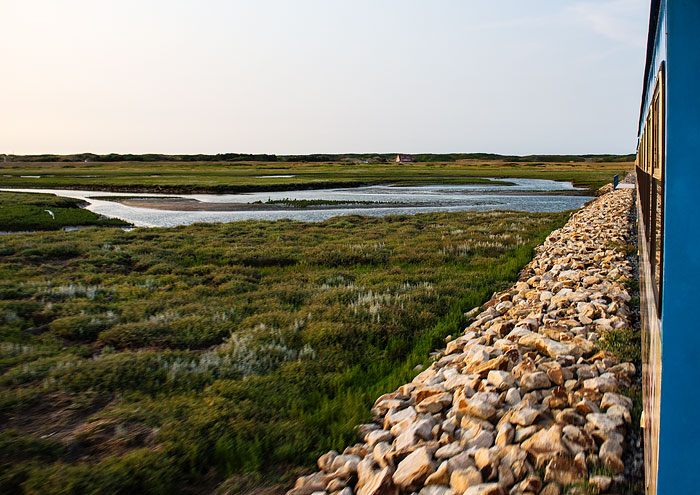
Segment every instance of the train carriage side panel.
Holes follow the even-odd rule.
[[[662,350],[663,368],[661,387],[661,407],[659,431],[658,494],[699,493],[697,474],[700,456],[700,396],[697,391],[700,380],[700,319],[695,311],[700,304],[700,172],[700,28],[700,0],[669,0],[666,6],[665,23],[667,50],[667,93],[665,121],[666,125],[664,195],[663,295],[661,309]]]

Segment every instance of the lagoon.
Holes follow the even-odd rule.
[[[132,193],[59,189],[0,189],[5,191],[47,193],[84,200],[89,203],[86,208],[95,213],[124,220],[137,226],[152,227],[170,227],[201,222],[227,222],[245,220],[269,220],[288,219],[316,222],[335,216],[357,214],[375,216],[443,211],[467,211],[510,210],[534,212],[552,212],[577,209],[593,198],[580,195],[580,190],[568,182],[537,179],[506,179],[512,186],[501,183],[457,185],[382,185],[346,188],[283,191],[236,194],[170,194]],[[349,203],[297,208],[253,204],[284,199],[297,200],[323,200]],[[121,203],[109,198],[148,198],[135,206]],[[177,206],[188,203],[196,204],[196,211]],[[148,207],[148,201],[153,201],[154,207]]]

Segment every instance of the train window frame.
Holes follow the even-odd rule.
[[[658,72],[656,84],[651,103],[655,105],[654,146],[654,162],[655,166],[652,171],[650,184],[653,197],[653,229],[651,234],[653,240],[649,254],[653,261],[651,274],[657,309],[657,316],[661,318],[661,313],[663,293],[663,265],[665,226],[665,170],[666,166],[665,153],[666,140],[665,109],[666,104],[665,85],[665,64],[662,64]]]
[[[665,62],[662,62],[655,79],[654,86],[639,142],[636,164],[639,205],[641,214],[640,225],[644,225],[644,236],[646,243],[646,252],[653,297],[655,302],[658,317],[661,316],[663,277],[664,219],[665,211],[665,149],[666,143],[665,108]]]

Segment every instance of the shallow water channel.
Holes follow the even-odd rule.
[[[399,186],[387,185],[348,188],[232,194],[163,194],[110,192],[55,189],[0,189],[6,191],[48,193],[89,201],[87,209],[101,215],[123,219],[137,226],[166,227],[203,222],[228,222],[242,220],[262,220],[291,219],[305,221],[321,221],[334,216],[358,214],[376,216],[442,211],[462,211],[513,210],[535,212],[550,212],[579,208],[592,197],[566,195],[566,191],[578,191],[571,183],[537,179],[503,179],[515,185],[492,184]],[[345,206],[334,205],[271,209],[269,205],[256,206],[251,203],[282,199],[301,200],[320,200],[358,202],[379,202],[392,204],[365,204]],[[103,199],[110,196],[124,198],[153,198],[154,205],[168,203],[168,198],[178,198],[168,209],[129,205]],[[196,211],[175,209],[182,200],[188,200],[192,203],[198,202]],[[243,206],[235,211],[216,210],[225,204]],[[554,191],[559,195],[545,195]]]

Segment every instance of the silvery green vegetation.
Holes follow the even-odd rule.
[[[319,223],[255,221],[161,229],[97,229],[4,236],[0,250],[0,493],[186,493],[204,485],[212,488],[228,479],[248,483],[273,482],[313,463],[318,453],[347,445],[354,437],[353,426],[367,420],[373,399],[410,379],[446,335],[461,331],[466,323],[464,313],[512,283],[521,267],[531,259],[533,247],[568,218],[568,213],[464,212],[371,218],[356,216],[338,217]]]

